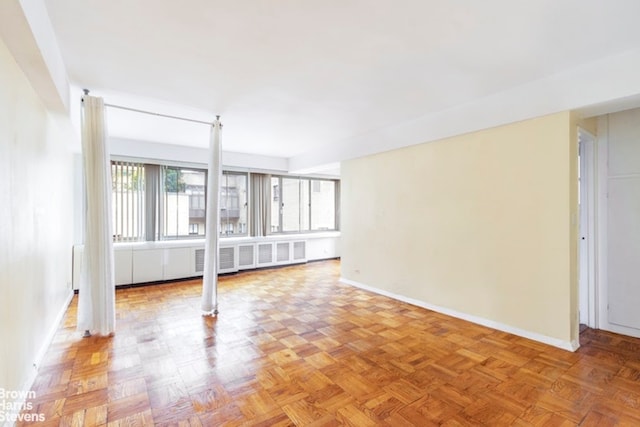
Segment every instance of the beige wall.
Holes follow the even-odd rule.
[[[577,172],[577,139],[574,116],[566,112],[345,162],[342,167],[342,276],[347,279],[388,292],[568,343],[577,338],[577,247]]]
[[[68,148],[69,140],[63,137],[64,132],[59,129],[58,120],[49,114],[10,54],[4,42],[0,40],[0,388],[18,390],[28,386],[35,372],[33,365],[51,330],[56,327],[55,321],[70,295],[71,269],[72,213],[72,156]]]

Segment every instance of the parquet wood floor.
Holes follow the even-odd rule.
[[[339,264],[338,260],[221,277],[219,285],[220,315],[216,318],[202,317],[199,310],[201,280],[117,290],[117,334],[111,338],[84,338],[75,330],[76,302],[72,303],[40,370],[34,388],[33,413],[44,413],[46,426],[135,426],[158,425],[197,426],[241,425],[256,426],[320,425],[383,426],[500,426],[573,426],[640,425],[640,340],[588,329],[581,335],[582,347],[575,354],[479,326],[338,283]]]

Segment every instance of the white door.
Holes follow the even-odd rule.
[[[613,330],[622,326],[617,331],[640,337],[640,108],[609,115],[608,124],[608,158],[607,187],[608,191],[607,204],[607,280],[608,322]]]
[[[588,274],[589,265],[588,248],[588,223],[589,219],[586,201],[587,198],[586,189],[587,180],[585,174],[585,143],[579,140],[579,174],[578,178],[579,186],[579,211],[580,215],[579,226],[579,319],[580,324],[589,324],[589,297]]]
[[[609,322],[615,324],[640,330],[640,176],[630,176],[609,179],[608,220],[607,228],[609,236],[608,252],[609,316]]]
[[[596,191],[595,174],[595,136],[579,128],[579,172],[578,177],[579,181],[579,240],[578,244],[579,256],[579,322],[593,328],[597,327],[596,316],[596,295],[595,278],[596,272],[595,249],[595,208]]]

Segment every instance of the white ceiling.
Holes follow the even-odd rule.
[[[71,84],[89,88],[110,103],[209,120],[219,113],[224,124],[223,150],[294,158],[314,153],[339,152],[344,144],[367,144],[367,134],[424,117],[433,116],[517,88],[640,48],[640,0],[485,0],[358,0],[226,0],[45,0]],[[109,111],[110,134],[120,137],[206,147],[207,128],[113,110]],[[324,156],[329,161],[342,160]]]

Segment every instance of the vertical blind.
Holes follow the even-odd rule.
[[[113,242],[137,241],[144,239],[144,199],[145,195],[144,186],[144,164],[118,161],[111,161],[112,187],[113,233],[114,231]]]
[[[204,210],[206,170],[186,167],[111,160],[113,242],[151,241],[169,239],[205,237]],[[272,233],[335,230],[339,229],[339,182],[335,180],[279,176],[257,173],[246,173],[223,171],[220,184],[220,223],[217,227],[224,236],[240,235],[265,236]]]

